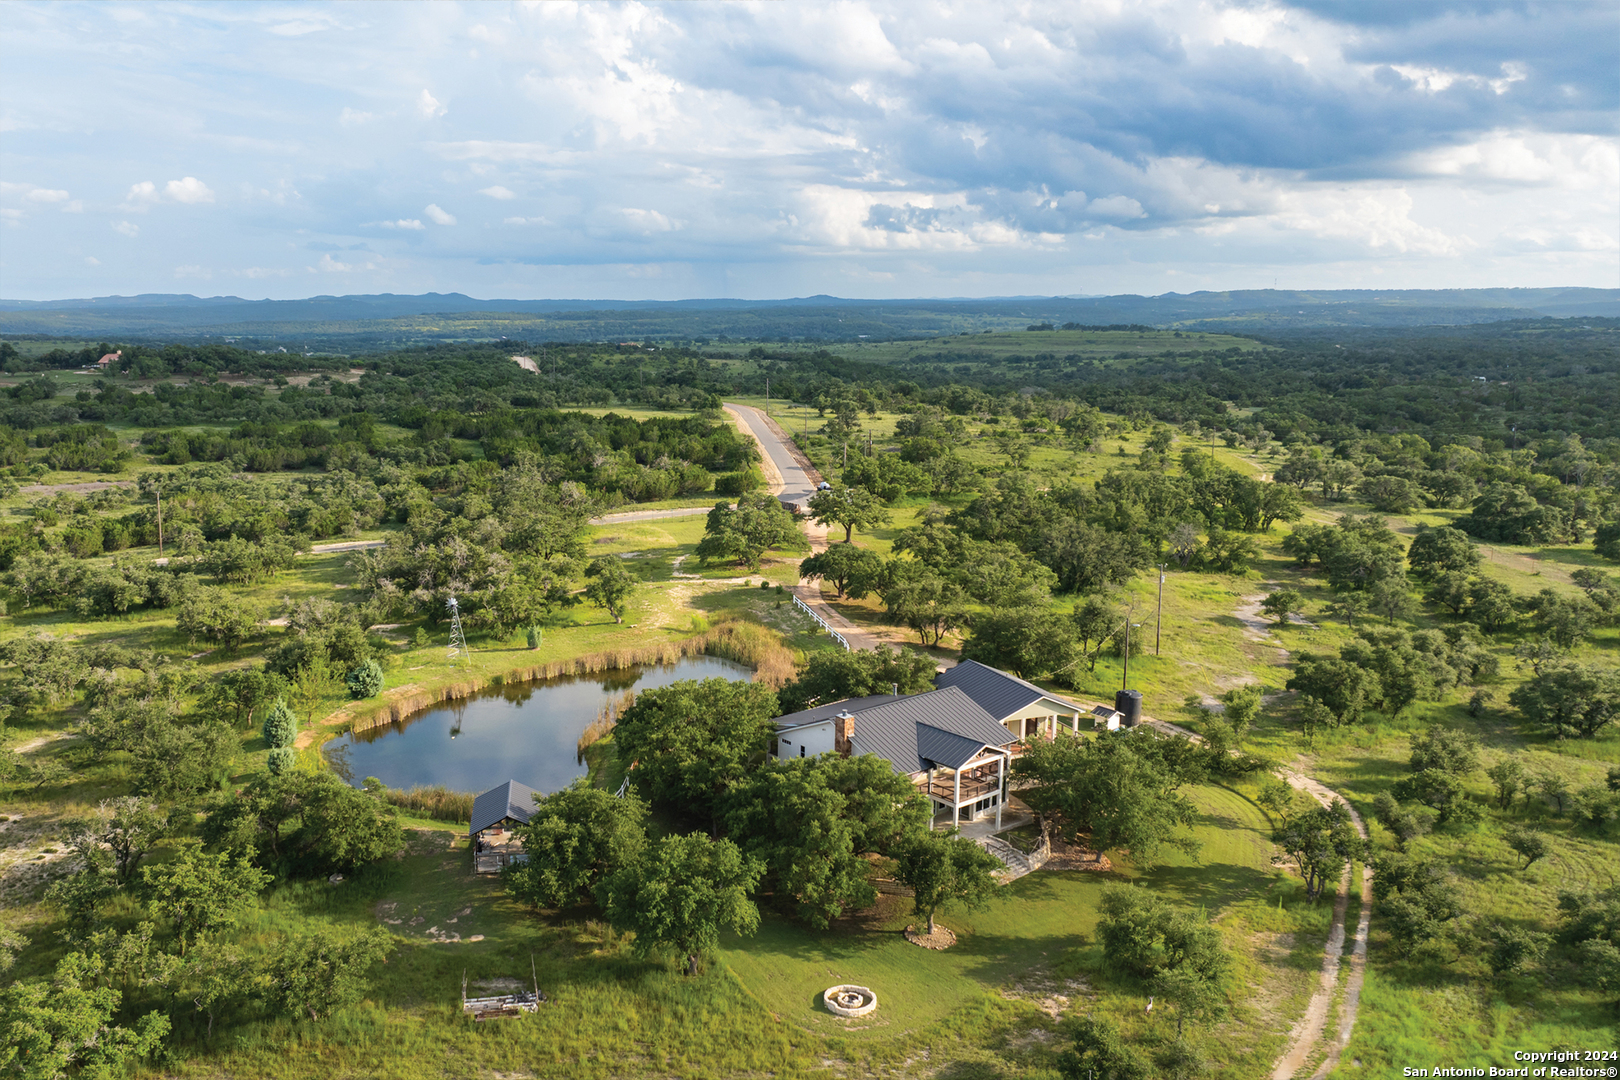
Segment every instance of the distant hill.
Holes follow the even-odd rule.
[[[563,341],[671,338],[838,341],[927,337],[968,331],[1019,329],[1031,323],[1146,326],[1248,333],[1314,328],[1461,325],[1525,318],[1620,316],[1620,289],[1550,289],[1380,290],[1253,290],[1161,295],[854,300],[827,296],[755,301],[722,298],[673,301],[479,299],[460,294],[322,296],[282,301],[166,294],[43,301],[0,300],[0,334],[172,339],[227,336],[344,349],[370,348],[441,341],[502,338]]]

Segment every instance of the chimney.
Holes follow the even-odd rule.
[[[853,716],[847,712],[843,712],[834,717],[835,750],[841,757],[849,757],[852,753]]]
[[[892,695],[897,698],[899,696],[898,691],[898,683],[891,683]]]

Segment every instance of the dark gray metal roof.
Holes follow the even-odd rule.
[[[1077,712],[1084,711],[1080,706],[1024,680],[972,660],[966,660],[935,677],[936,686],[959,688],[997,720],[1007,717],[1042,699],[1049,699]]]
[[[538,792],[528,786],[514,780],[510,780],[475,797],[469,829],[470,837],[509,818],[521,823],[527,823],[535,808]]]
[[[810,709],[777,717],[774,722],[779,731],[808,724],[821,722],[847,711],[854,714],[875,706],[898,700],[893,694],[884,694],[843,700],[816,706]]]
[[[917,748],[919,759],[952,769],[958,769],[977,756],[984,750],[987,743],[924,724],[917,724]]]
[[[953,768],[958,767],[962,744],[971,743],[973,750],[960,760],[965,762],[987,745],[998,747],[1017,741],[998,721],[958,688],[949,687],[915,695],[890,699],[855,715],[852,738],[856,753],[872,753],[889,761],[896,773],[909,774],[927,769],[930,761]],[[930,751],[945,754],[949,761],[922,751],[924,743]],[[954,736],[961,742],[952,742],[944,736]]]
[[[1117,710],[1105,705],[1097,705],[1091,710],[1092,714],[1097,717],[1106,718],[1117,715]]]

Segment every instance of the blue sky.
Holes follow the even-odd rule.
[[[855,2],[620,4],[132,4],[0,3],[0,297],[36,299],[162,291],[286,298],[328,293],[458,291],[482,297],[918,296],[1135,293],[1266,287],[1620,286],[1620,4],[1393,2]]]

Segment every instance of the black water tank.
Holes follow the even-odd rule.
[[[1122,714],[1122,725],[1126,727],[1135,727],[1140,723],[1142,714],[1142,695],[1140,691],[1132,690],[1122,690],[1116,693],[1115,709]]]

